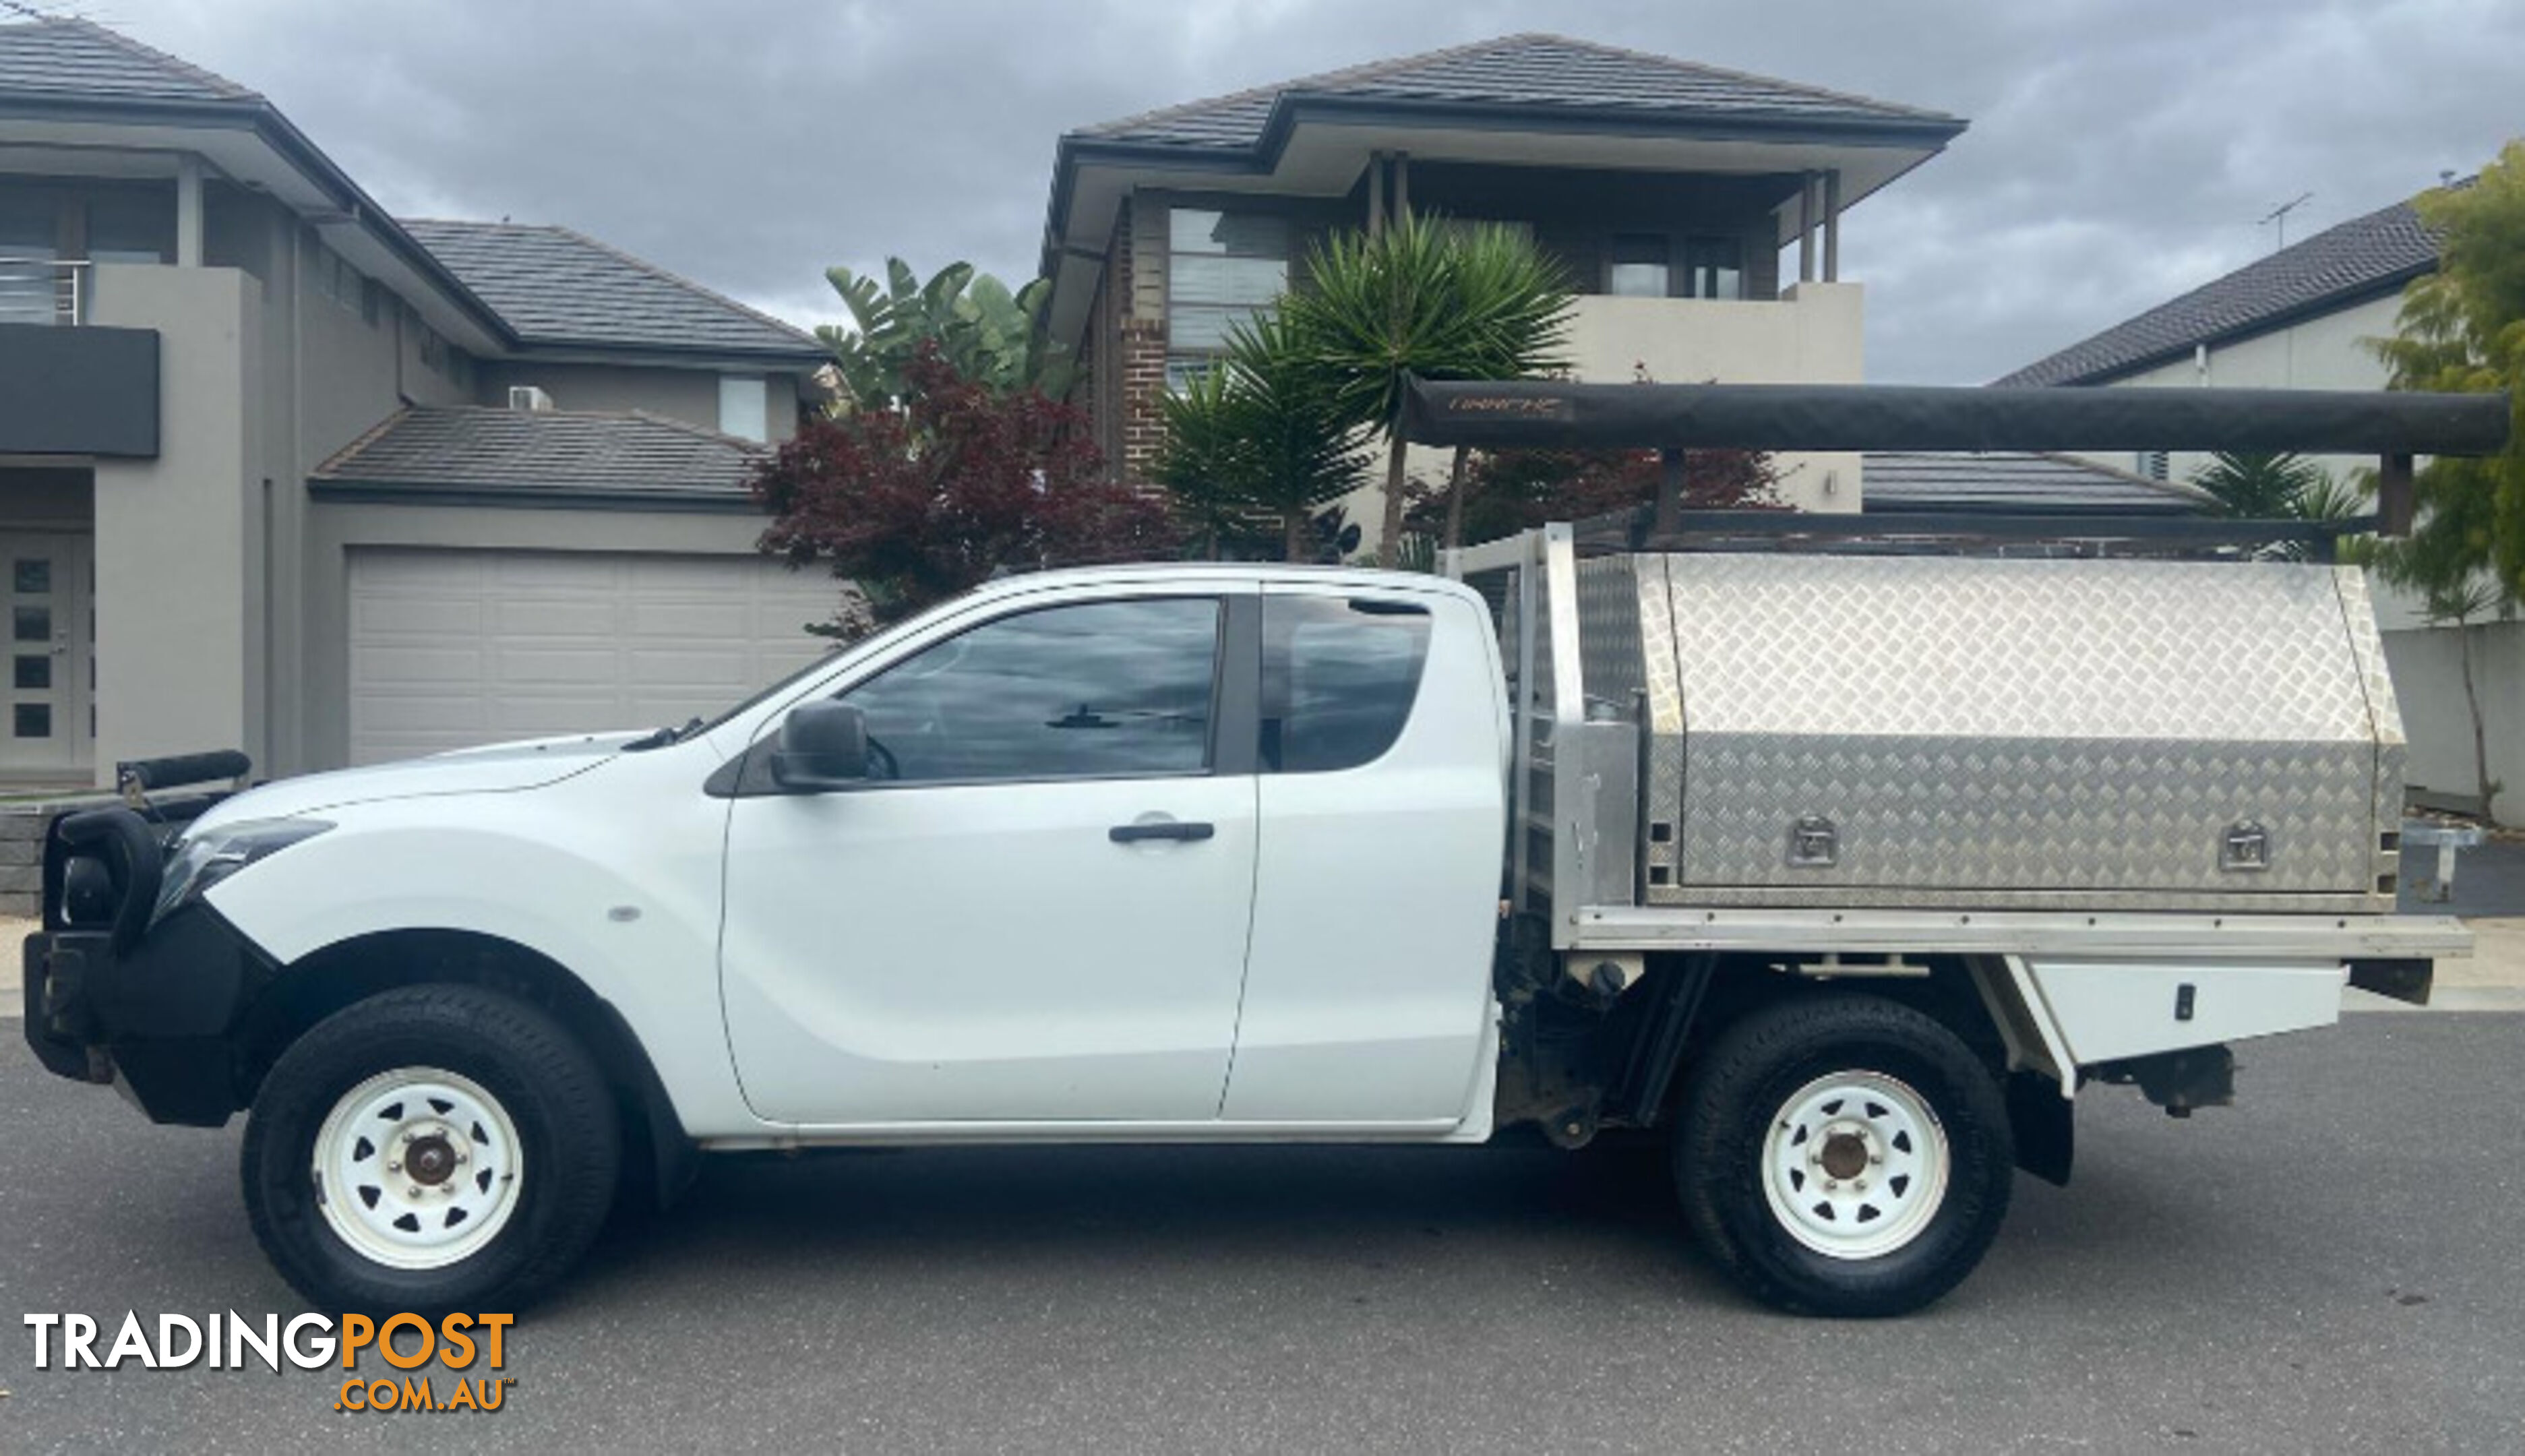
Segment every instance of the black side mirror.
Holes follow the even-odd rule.
[[[784,717],[769,762],[770,777],[784,789],[796,792],[817,792],[849,787],[867,778],[868,746],[863,711],[858,706],[823,699],[800,704]]]

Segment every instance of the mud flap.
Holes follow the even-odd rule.
[[[2074,1154],[2074,1104],[2050,1077],[2021,1070],[2007,1077],[2006,1101],[2014,1141],[2016,1166],[2024,1172],[2059,1186],[2068,1185]]]

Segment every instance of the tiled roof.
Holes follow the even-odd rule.
[[[0,23],[0,94],[82,95],[126,99],[196,102],[262,101],[254,91],[87,21],[66,18]]]
[[[1862,501],[1865,511],[1988,511],[2071,512],[2091,514],[2180,513],[2198,510],[2206,497],[2188,485],[2151,479],[2071,456],[2041,453],[1871,452],[1863,455]]]
[[[819,361],[830,355],[811,334],[564,226],[404,219],[401,226],[493,310],[524,343],[766,355]]]
[[[1273,106],[1283,94],[1413,103],[1518,105],[1823,122],[1963,125],[1944,114],[1551,34],[1529,32],[1332,72],[1176,106],[1083,128],[1076,135],[1104,140],[1211,148],[1250,148],[1260,141]]]
[[[2438,243],[2405,201],[2336,226],[1994,381],[2003,385],[2048,385],[2097,382],[2185,355],[2197,345],[2215,342],[2395,287],[2436,267]]]
[[[644,413],[530,412],[489,408],[412,407],[395,415],[320,466],[312,477],[320,485],[473,501],[505,495],[537,500],[579,498],[611,505],[714,506],[749,509],[748,473],[766,449],[745,440]]]

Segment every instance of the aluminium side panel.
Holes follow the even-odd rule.
[[[2351,647],[2364,690],[2375,749],[2374,790],[2371,815],[2371,844],[2375,846],[2371,871],[2380,885],[2399,877],[2399,849],[2384,846],[2399,843],[2403,809],[2407,741],[2381,641],[2381,634],[2364,570],[2347,565],[2334,567],[2334,579],[2340,595]]]
[[[2373,910],[2380,736],[2333,568],[2268,563],[1708,555],[1667,557],[1665,577],[1684,728],[1677,882],[1648,887],[1651,903],[1910,905]],[[1648,817],[1666,813],[1652,772]],[[2257,839],[2263,863],[2235,847]]]

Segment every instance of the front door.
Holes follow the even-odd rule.
[[[1229,595],[1209,593],[1084,600],[1012,610],[886,665],[839,694],[863,709],[870,742],[868,782],[840,792],[738,797],[730,813],[721,965],[730,1044],[748,1104],[769,1121],[823,1125],[953,1121],[1197,1121],[1216,1118],[1223,1095],[1246,956],[1257,850],[1256,778],[1234,747],[1222,758],[1215,740]]]
[[[92,669],[89,537],[70,534],[0,533],[0,583],[8,588],[6,718],[0,721],[0,772],[43,776],[74,774],[90,761],[92,738],[89,706]]]

